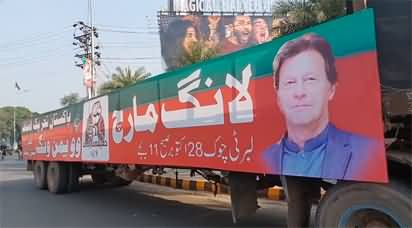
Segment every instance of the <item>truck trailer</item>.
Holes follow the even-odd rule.
[[[277,82],[275,71],[281,69],[280,54],[300,42],[325,42],[332,52],[338,80],[332,98],[328,101],[330,121],[336,129],[373,146],[363,147],[347,144],[331,152],[339,153],[339,157],[326,155],[321,164],[322,168],[321,174],[300,173],[295,175],[311,178],[315,181],[321,181],[324,192],[318,204],[315,224],[320,227],[364,227],[373,225],[387,227],[412,227],[412,204],[411,173],[412,169],[411,138],[412,91],[411,86],[411,18],[412,0],[386,1],[368,0],[365,9],[356,10],[345,16],[278,38],[272,41],[152,77],[136,84],[37,116],[25,121],[22,128],[23,157],[32,171],[36,187],[56,194],[69,193],[78,189],[79,177],[90,174],[94,183],[108,183],[121,186],[129,184],[147,171],[168,168],[190,169],[209,180],[229,186],[233,220],[236,224],[241,219],[255,213],[258,207],[256,190],[282,185],[281,176],[289,175],[276,160],[288,127],[285,111],[281,106],[280,88],[291,88],[299,83],[297,79]],[[304,76],[302,87],[317,84],[316,76]],[[305,108],[300,117],[304,117],[310,110]],[[302,69],[302,65],[296,65],[294,69]],[[328,142],[335,139],[328,137]]]

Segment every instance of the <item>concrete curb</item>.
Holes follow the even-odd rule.
[[[138,176],[137,180],[141,182],[154,184],[171,187],[173,188],[180,189],[196,191],[203,191],[210,192],[218,194],[229,194],[230,191],[229,186],[217,183],[215,184],[207,181],[201,180],[193,180],[177,179],[169,177],[158,176],[152,175],[145,175]],[[263,198],[267,198],[267,199],[280,201],[281,200],[285,200],[285,195],[283,189],[280,187],[274,186],[276,187],[269,188],[262,190],[258,190],[258,197]]]

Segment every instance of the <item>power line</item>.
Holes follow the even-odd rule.
[[[103,75],[105,76],[103,77],[99,74],[96,75],[100,76],[104,81],[108,81],[110,79],[110,75],[103,71],[102,68],[95,68]]]
[[[104,62],[107,62],[105,63],[118,64],[125,64],[130,65],[128,64],[135,65],[148,65],[152,64],[159,65],[161,62],[161,60],[149,60],[151,61],[146,60],[142,61],[144,60],[138,61],[140,60],[132,61],[119,61],[113,60],[109,60]]]
[[[17,44],[8,46],[4,46],[0,47],[0,50],[3,51],[9,51],[13,50],[20,49],[37,46],[39,47],[42,46],[47,45],[49,46],[52,41],[63,40],[67,37],[67,34],[61,33],[61,34],[53,36],[39,40],[33,41],[29,41],[25,43]]]
[[[119,65],[124,65],[137,66],[152,65],[160,65],[160,62],[143,62],[145,63],[137,62],[120,62],[112,61],[114,62],[109,62],[111,63]]]
[[[109,29],[99,29],[99,31],[104,32],[112,32],[116,33],[133,34],[143,34],[154,35],[158,35],[158,34],[157,30],[156,32],[148,31],[137,31],[125,30]]]
[[[36,58],[43,56],[48,56],[48,54],[52,53],[56,53],[56,51],[66,50],[70,50],[75,51],[79,48],[75,48],[71,49],[66,47],[50,47],[52,48],[41,50],[41,55],[37,54],[39,53],[36,49],[35,55],[29,55],[29,53],[27,52],[25,52],[19,55],[9,56],[0,56],[0,63],[7,62],[13,62],[14,60],[18,60],[18,61]]]
[[[67,36],[67,34],[63,34],[66,32],[72,30],[69,28],[65,28],[64,30],[57,32],[50,33],[40,34],[34,37],[30,38],[23,39],[6,43],[4,43],[0,44],[0,49],[2,50],[16,48],[21,47],[25,47],[48,41],[59,38]]]
[[[102,28],[115,29],[132,30],[156,30],[159,28],[156,26],[138,26],[134,27],[128,26],[121,26],[107,25],[99,24],[95,26]]]
[[[156,46],[155,45],[151,45],[139,46],[121,45],[106,45],[103,47],[108,48],[139,48],[137,49],[143,48],[141,49],[150,48],[160,48],[160,44]]]
[[[105,70],[108,74],[110,77],[110,70],[108,66],[106,65],[104,61],[101,61],[101,67],[102,65],[103,69],[105,69]]]
[[[113,45],[147,45],[151,45],[156,44],[160,45],[160,44],[159,40],[155,39],[139,41],[135,39],[132,39],[136,41],[105,41],[101,39],[100,40],[99,46],[100,45],[108,46]],[[153,42],[150,42],[151,41]]]
[[[101,58],[104,60],[150,60],[162,58],[159,56],[160,57],[148,56],[146,57],[134,57],[130,58],[114,57],[109,57]]]
[[[50,57],[61,57],[63,53],[64,54],[68,54],[69,57],[69,53],[59,51],[61,52],[54,52],[54,54],[45,55],[41,56],[38,56],[34,58],[23,59],[18,61],[4,63],[0,63],[0,66],[3,68],[18,67],[24,65],[26,65],[48,61],[52,62],[52,58]]]
[[[17,61],[3,61],[7,59],[0,59],[0,64],[9,64],[15,62],[19,62],[24,61],[31,60],[44,57],[50,56],[50,54],[57,53],[62,53],[62,51],[66,51],[71,50],[64,47],[59,47],[61,48],[53,49],[49,49],[48,51],[44,52],[43,51],[40,55],[32,56],[28,56],[12,58],[6,58],[9,60],[19,60]]]

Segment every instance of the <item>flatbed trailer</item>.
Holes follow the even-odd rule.
[[[241,218],[253,214],[258,208],[256,190],[281,184],[280,173],[273,172],[264,161],[263,151],[284,133],[285,127],[275,103],[272,74],[273,59],[281,45],[304,34],[316,33],[329,40],[337,60],[337,72],[346,72],[340,82],[350,102],[342,98],[331,107],[336,115],[333,119],[340,125],[379,139],[383,142],[384,126],[386,158],[370,168],[374,173],[356,178],[321,178],[328,186],[317,208],[316,226],[362,227],[367,225],[412,227],[411,156],[411,56],[411,0],[400,0],[395,4],[389,1],[368,1],[368,9],[285,36],[270,42],[157,76],[131,86],[41,115],[25,121],[22,131],[23,157],[33,171],[35,184],[39,189],[47,189],[53,193],[68,193],[77,189],[79,178],[84,175],[91,175],[94,182],[127,185],[148,170],[160,173],[163,168],[181,168],[190,169],[211,181],[227,184],[230,188],[233,222],[238,222]],[[363,92],[355,91],[363,88],[362,75],[368,75],[372,89]],[[339,113],[348,105],[361,110],[368,110],[368,113]],[[381,115],[381,101],[385,113]],[[355,94],[351,97],[349,91]]]

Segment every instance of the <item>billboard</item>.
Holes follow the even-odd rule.
[[[184,16],[160,16],[160,29],[161,51],[162,56],[167,69],[173,69],[182,66],[182,59],[185,53],[191,53],[191,46],[197,42],[202,42],[202,46],[212,49],[219,54],[225,54],[258,44],[261,44],[271,40],[271,27],[272,21],[271,16],[253,16],[243,15],[231,16],[211,15],[207,16],[189,15]]]
[[[380,182],[388,182],[383,133],[380,90],[373,10],[366,10],[344,17],[243,50],[204,62],[192,65],[151,78],[109,94],[36,117],[31,126],[23,135],[24,158],[37,159],[96,162],[174,167],[185,167],[267,174],[302,176],[317,178]],[[94,155],[95,147],[105,147]],[[90,145],[90,151],[84,151]]]
[[[182,12],[271,12],[274,4],[276,0],[172,0],[169,6],[169,11]]]

